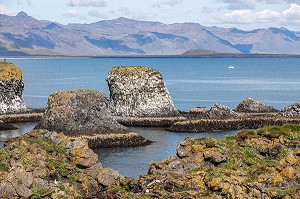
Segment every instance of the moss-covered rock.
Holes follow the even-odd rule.
[[[109,73],[107,80],[110,91],[110,101],[113,115],[124,116],[153,117],[175,116],[179,114],[173,103],[162,77],[159,71],[153,69],[140,66],[123,66],[119,67],[113,67]]]
[[[49,95],[47,108],[44,115],[36,128],[43,128],[55,131],[64,132],[67,136],[76,138],[79,137],[89,140],[89,146],[93,148],[100,147],[125,146],[136,146],[148,144],[148,141],[136,133],[132,132],[126,127],[121,125],[111,116],[108,99],[104,93],[100,91],[86,90],[78,90],[76,91],[59,91]]]
[[[117,172],[107,168],[103,168],[98,161],[98,156],[92,150],[88,148],[87,142],[83,140],[72,140],[63,135],[62,133],[50,132],[46,130],[34,130],[28,134],[11,140],[7,143],[3,149],[0,149],[0,198],[79,198],[113,198],[115,192],[114,188],[126,182],[125,178]],[[105,178],[105,184],[103,181]]]
[[[300,198],[299,182],[300,178],[300,157],[296,155],[300,142],[300,125],[285,125],[283,126],[278,126],[262,128],[257,130],[240,132],[235,136],[229,137],[225,140],[221,140],[209,138],[186,138],[177,148],[177,154],[160,162],[151,162],[148,175],[140,176],[139,182],[146,195],[153,197],[164,198],[180,198],[184,196],[186,198],[282,198],[286,197],[291,198]]]
[[[0,114],[12,113],[16,113],[28,111],[29,109],[25,104],[23,101],[22,94],[24,86],[22,73],[20,69],[15,65],[12,63],[4,62],[0,62]]]

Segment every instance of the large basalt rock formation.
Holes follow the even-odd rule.
[[[113,67],[109,73],[107,80],[110,92],[110,100],[112,112],[113,115],[124,116],[151,117],[156,117],[175,116],[179,114],[173,103],[162,77],[159,71],[150,68],[135,66],[129,66],[125,67]]]
[[[100,91],[84,90],[79,90],[77,91],[61,91],[51,94],[48,99],[48,106],[41,120],[36,128],[43,128],[55,131],[63,132],[70,137],[81,137],[89,140],[89,146],[93,148],[98,147],[127,146],[135,146],[144,145],[149,142],[136,133],[131,132],[129,129],[121,125],[111,116],[108,99],[104,93]]]
[[[281,116],[291,118],[300,117],[300,103],[296,103],[291,105],[287,107],[286,107],[279,112],[278,114]]]
[[[235,111],[239,112],[250,113],[264,113],[273,112],[277,112],[279,111],[271,106],[268,106],[261,102],[259,102],[251,98],[248,98],[244,100],[236,107]]]
[[[24,86],[22,73],[20,69],[15,65],[11,63],[3,62],[1,62],[0,65],[0,114],[12,113],[16,113],[23,112],[29,110],[29,107],[25,105],[23,101],[22,94]]]

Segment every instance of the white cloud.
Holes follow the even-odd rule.
[[[4,5],[1,5],[0,3],[0,14],[12,15],[16,14]]]
[[[105,7],[107,6],[107,2],[104,0],[70,0],[68,4],[68,6],[73,7]]]
[[[230,13],[226,13],[225,15],[220,18],[217,19],[220,20],[223,22],[221,23],[236,24],[253,23],[254,21],[252,13],[250,10],[235,10]]]
[[[267,23],[288,24],[292,24],[297,25],[295,24],[300,24],[300,6],[297,4],[290,4],[289,8],[280,12],[281,11],[265,10],[260,11],[250,10],[235,10],[229,13],[226,13],[222,16],[215,18],[214,21],[219,23],[232,24],[240,24],[261,23]]]
[[[280,12],[269,10],[262,10],[264,11],[260,11],[255,13],[255,17],[256,21],[260,23],[264,23],[276,21],[280,20],[280,19],[282,15]]]
[[[283,15],[287,18],[289,19],[293,19],[300,20],[300,6],[296,4],[292,4],[291,3],[290,8],[286,9],[288,10],[283,11]]]
[[[78,12],[78,11],[74,9],[70,9],[68,10],[63,14],[66,16],[76,18],[83,20],[87,19],[85,18],[87,17],[79,13]]]
[[[160,8],[165,5],[166,6],[174,7],[182,3],[183,3],[184,0],[166,0],[152,5],[153,7]]]

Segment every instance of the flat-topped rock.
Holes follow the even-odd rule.
[[[284,108],[278,113],[280,116],[292,118],[295,117],[300,117],[300,103],[298,103],[300,102],[296,103]]]
[[[54,131],[63,132],[70,137],[81,137],[89,140],[89,146],[94,148],[99,147],[124,146],[132,146],[145,145],[148,141],[136,133],[131,132],[129,129],[121,125],[111,116],[108,99],[104,93],[100,91],[86,90],[80,90],[76,91],[61,91],[51,94],[48,99],[48,106],[42,118],[37,127],[38,128],[43,128]]]
[[[107,80],[110,92],[110,101],[112,113],[113,115],[122,116],[147,117],[158,117],[175,116],[179,114],[178,110],[175,107],[166,86],[162,76],[159,71],[153,69],[140,66],[125,66],[121,67],[113,67],[109,73]]]
[[[25,111],[29,110],[29,108],[23,101],[22,94],[24,87],[23,78],[21,70],[15,65],[12,63],[4,62],[0,62],[0,114],[13,113],[25,112]]]
[[[248,98],[244,100],[236,107],[235,111],[239,112],[250,113],[265,113],[274,112],[278,112],[278,110],[271,106],[268,106],[261,102],[255,100],[251,98]]]

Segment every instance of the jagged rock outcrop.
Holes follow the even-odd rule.
[[[274,112],[278,112],[278,110],[271,106],[268,106],[261,102],[259,102],[251,98],[248,98],[244,100],[236,107],[235,111],[239,112],[250,113],[263,113]]]
[[[278,114],[281,116],[291,118],[296,117],[300,117],[300,103],[296,103],[291,105],[287,107],[286,107],[279,112]]]
[[[209,138],[187,138],[178,145],[176,155],[168,158],[161,162],[151,162],[148,175],[139,176],[139,184],[146,194],[152,198],[161,198],[161,196],[168,196],[165,198],[274,198],[300,198],[299,184],[300,166],[300,125],[286,125],[281,127],[268,127],[249,132],[249,130],[240,132],[234,137],[228,137],[224,140]]]
[[[11,63],[5,62],[0,62],[0,114],[13,113],[17,113],[27,111],[29,110],[29,108],[23,101],[22,94],[24,86],[22,73],[20,69],[15,65]]]
[[[60,91],[49,95],[47,108],[41,120],[36,128],[43,128],[55,131],[63,132],[70,137],[80,137],[89,140],[89,146],[93,148],[98,147],[127,146],[135,146],[144,145],[149,142],[136,133],[132,132],[127,128],[121,125],[111,116],[108,99],[104,93],[100,91],[86,90],[80,90],[76,91]]]
[[[71,140],[61,133],[46,131],[48,130],[35,130],[25,135],[11,140],[5,144],[4,149],[0,148],[0,198],[4,199],[19,198],[45,198],[49,199],[64,198],[113,198],[116,193],[115,187],[119,186],[121,183],[125,183],[126,179],[116,171],[109,168],[103,168],[100,162],[98,162],[98,155],[93,152],[88,146],[86,140]]]
[[[112,112],[113,115],[123,116],[146,117],[156,117],[175,116],[179,114],[173,103],[162,77],[159,71],[155,70],[155,69],[137,66],[127,66],[125,67],[113,67],[109,73],[107,80],[110,92],[110,100]]]
[[[228,107],[223,105],[218,104],[214,104],[207,113],[208,118],[211,119],[220,119],[237,118],[241,116],[241,115],[232,110]]]

